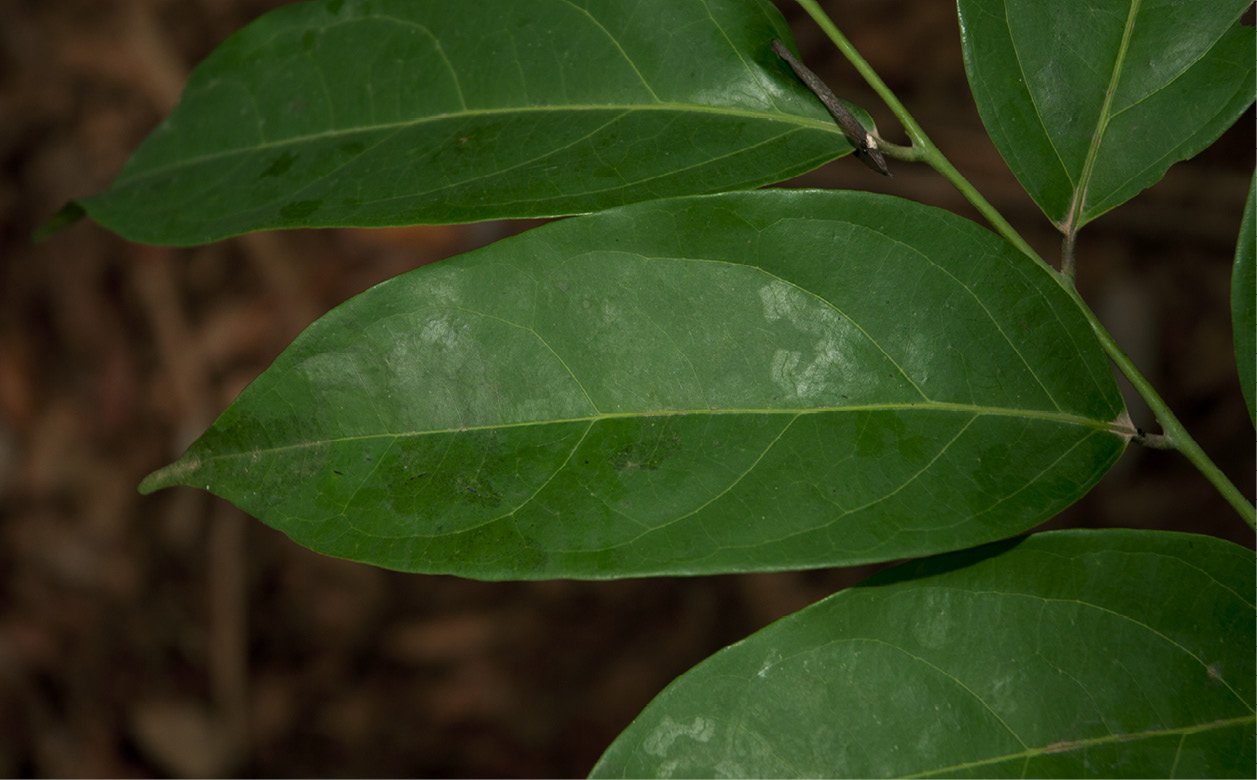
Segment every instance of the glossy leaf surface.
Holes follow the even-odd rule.
[[[1257,413],[1255,409],[1254,395],[1257,390],[1257,274],[1254,257],[1257,252],[1257,174],[1255,174],[1246,205],[1238,240],[1232,280],[1232,311],[1234,343],[1241,388],[1252,420],[1257,428]]]
[[[1078,228],[1160,180],[1169,166],[1208,147],[1254,101],[1254,30],[1235,22],[1251,0],[1217,0],[1213,2],[1155,2],[1135,0],[1088,0],[1066,3],[1031,0],[958,0],[967,75],[984,124],[1011,170],[1050,220],[1062,229]]]
[[[964,547],[1017,533],[1046,519],[1083,494],[1121,453],[1125,440],[1107,428],[1124,410],[1109,368],[1085,321],[1052,278],[993,234],[952,214],[898,199],[861,193],[769,190],[647,203],[556,223],[383,283],[329,313],[303,333],[178,462],[145,480],[145,491],[176,483],[205,487],[317,551],[392,568],[487,578],[607,577],[816,567],[911,556]]]
[[[661,693],[605,753],[592,775],[606,777],[1251,777],[1254,760],[1254,647],[1253,552],[1215,538],[1164,532],[1113,530],[1053,532],[897,566],[778,622],[693,668]]]
[[[785,22],[768,0],[476,0],[319,0],[278,9],[227,40],[192,74],[176,111],[141,145],[109,190],[81,202],[93,218],[133,241],[190,245],[266,228],[402,225],[583,213],[646,199],[759,186],[797,175],[851,150],[820,104],[770,49],[771,39],[791,40]]]

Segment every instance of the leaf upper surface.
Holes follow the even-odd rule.
[[[180,460],[146,480],[144,490],[177,483],[206,487],[318,551],[393,568],[488,578],[607,577],[813,567],[902,557],[967,546],[1019,532],[1047,518],[1084,493],[1119,455],[1126,441],[1108,428],[1124,409],[1112,375],[1087,324],[1055,281],[998,237],[957,216],[894,198],[857,193],[773,190],[647,203],[556,223],[386,282],[330,312],[301,335]]]
[[[593,777],[1251,777],[1254,759],[1253,552],[1216,538],[1165,532],[1107,530],[1052,532],[896,566],[780,621],[709,658],[667,687],[611,745],[592,772]]]
[[[228,39],[192,73],[177,109],[145,141],[107,192],[80,201],[93,218],[134,241],[189,245],[268,228],[403,225],[581,213],[653,198],[759,186],[799,174],[851,150],[819,103],[768,48],[772,38],[791,39],[784,20],[768,0],[476,0],[320,0],[279,8]]]
[[[1061,229],[1078,228],[1157,182],[1172,164],[1191,157],[1214,142],[1254,101],[1255,31],[1236,22],[1251,0],[1187,3],[1146,0],[1089,0],[1067,3],[1044,3],[1037,0],[959,0],[959,7],[966,71],[983,122],[1009,167],[1048,218]]]

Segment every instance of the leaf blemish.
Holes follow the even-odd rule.
[[[259,178],[273,178],[281,176],[289,170],[297,159],[296,155],[289,152],[283,152],[271,162],[269,166],[259,174]]]
[[[473,477],[459,478],[458,486],[464,495],[470,503],[491,507],[498,507],[502,501],[501,496],[487,483]]]
[[[280,209],[280,216],[285,219],[290,219],[295,220],[307,217],[320,208],[323,202],[320,200],[303,200],[293,202],[286,205]]]
[[[667,716],[643,741],[642,748],[650,755],[662,757],[668,753],[678,738],[685,737],[701,743],[708,743],[716,732],[714,720],[696,716],[691,723],[681,723]]]
[[[658,469],[679,446],[679,437],[675,433],[669,438],[652,441],[635,442],[621,448],[610,457],[608,462],[617,472],[625,472],[643,470],[652,471]]]
[[[1082,743],[1075,741],[1058,741],[1047,746],[1042,750],[1046,754],[1060,753],[1078,748]]]

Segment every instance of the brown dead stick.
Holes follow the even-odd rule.
[[[856,156],[873,170],[887,176],[893,175],[889,170],[877,140],[862,124],[838,99],[819,77],[794,56],[780,40],[772,40],[772,47],[775,53],[788,64],[799,78],[821,101],[835,120],[854,149]]]

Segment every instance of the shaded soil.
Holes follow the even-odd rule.
[[[190,68],[228,34],[279,2],[257,0],[0,0],[0,775],[582,776],[615,734],[673,677],[729,642],[866,576],[872,569],[662,580],[496,584],[390,573],[311,554],[211,496],[183,488],[141,498],[134,486],[152,469],[172,459],[315,317],[376,282],[524,229],[523,223],[369,231],[346,230],[253,235],[191,250],[136,247],[86,222],[35,247],[25,236],[68,199],[103,189],[141,139],[170,109]],[[1079,250],[1081,289],[1207,450],[1251,498],[1255,441],[1234,373],[1229,320],[1229,276],[1236,232],[1254,161],[1251,111],[1218,145],[1085,231]],[[834,17],[952,159],[1047,258],[1059,253],[1056,238],[983,135],[965,83],[953,6],[933,0],[829,2]],[[1047,526],[1172,528],[1218,535],[1252,546],[1252,534],[1178,454],[1132,448],[1095,491]],[[874,188],[973,215],[941,179],[901,164],[884,180],[848,158],[801,178],[799,186]],[[841,95],[868,107],[877,103],[791,7],[802,53]],[[1137,424],[1153,428],[1146,411],[1132,405]],[[887,112],[873,112],[883,127],[895,127]]]

